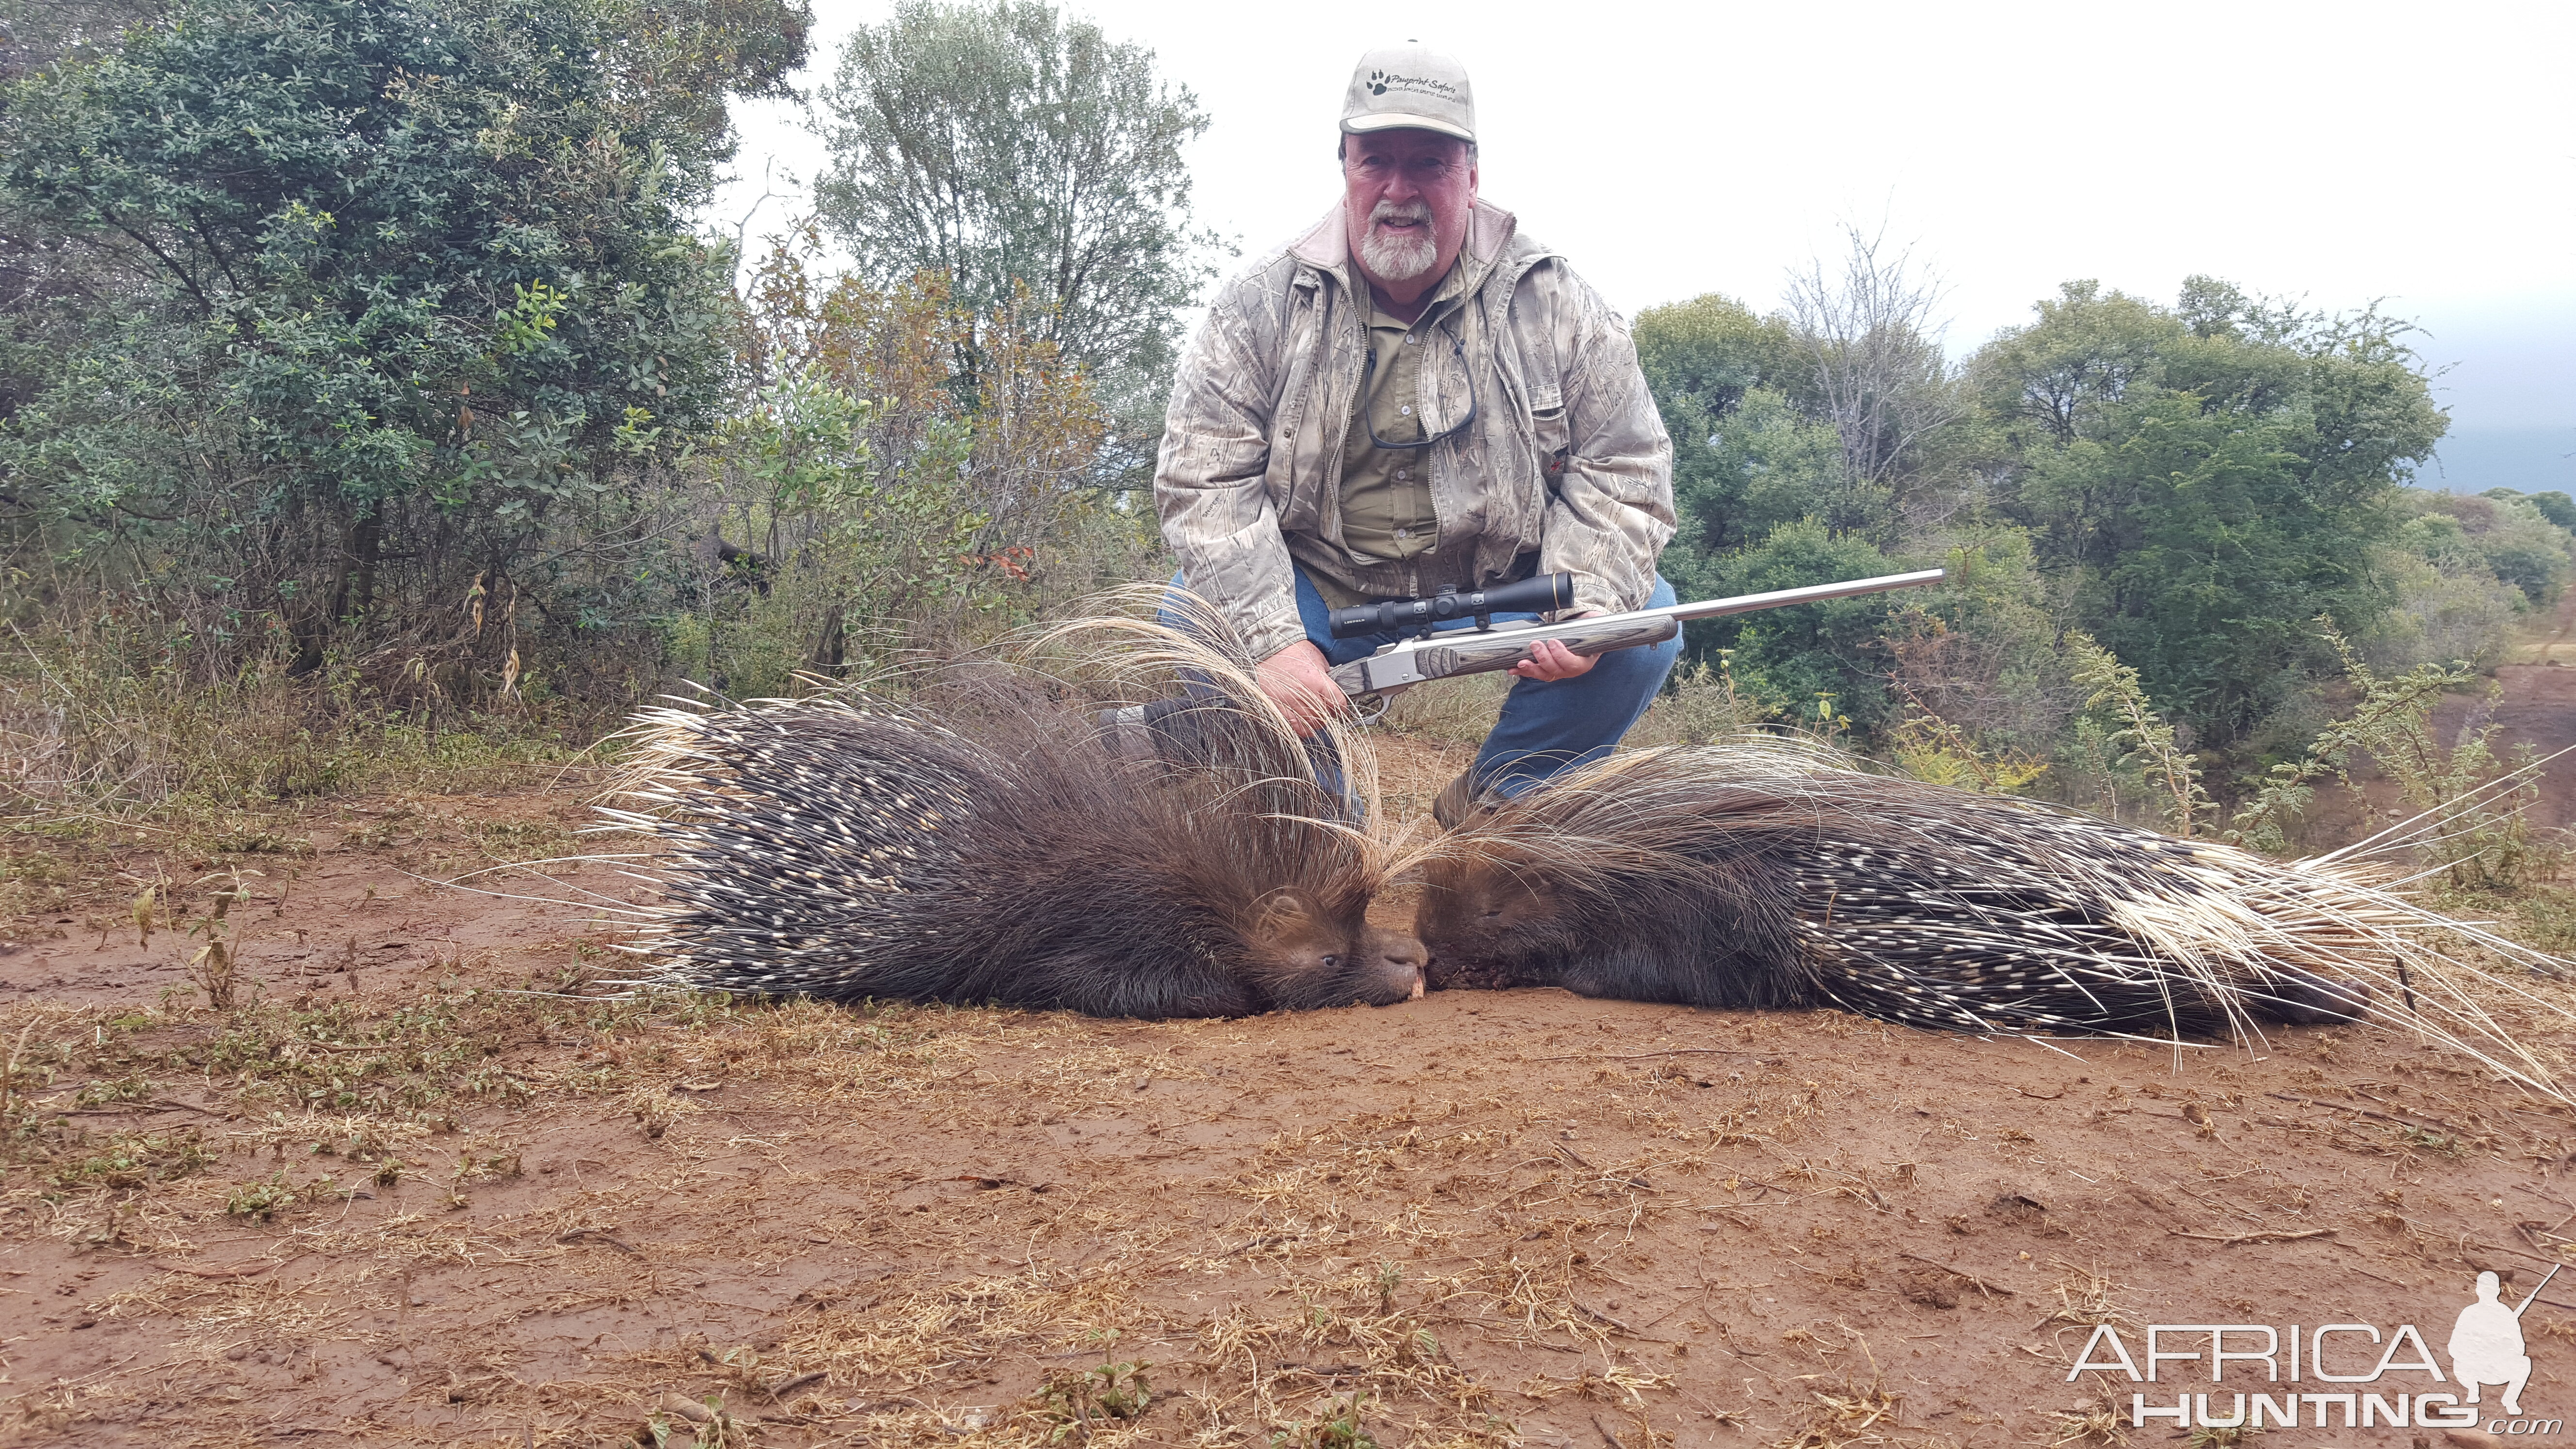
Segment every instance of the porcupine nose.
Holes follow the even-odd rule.
[[[1364,946],[1373,959],[1377,979],[1389,995],[1380,999],[1392,1002],[1395,982],[1405,982],[1405,994],[1401,999],[1420,1000],[1429,986],[1426,969],[1433,956],[1429,947],[1415,936],[1400,930],[1371,926],[1365,931]]]

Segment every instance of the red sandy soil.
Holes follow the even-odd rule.
[[[608,1443],[988,1444],[1607,1445],[2111,1444],[2099,1405],[2130,1406],[2125,1376],[2069,1372],[2101,1322],[2142,1355],[2146,1324],[2415,1324],[2438,1352],[2479,1270],[2501,1273],[2514,1300],[2576,1252],[2576,1115],[2455,1057],[2378,1029],[2282,1031],[2256,1052],[1936,1037],[1827,1014],[1706,1013],[1540,992],[1444,993],[1388,1009],[1162,1025],[990,1010],[587,1002],[566,995],[616,972],[590,912],[431,885],[484,861],[566,851],[584,808],[573,790],[319,812],[307,857],[271,855],[231,919],[256,1005],[229,1019],[201,1008],[184,966],[205,940],[166,929],[141,946],[112,884],[87,907],[0,923],[0,1037],[18,1081],[0,1216],[0,1432],[15,1444]],[[2576,1274],[2530,1309],[2527,1412],[2576,1420]],[[98,871],[180,882],[168,919],[203,917],[215,863],[133,850]],[[588,865],[495,889],[624,896],[632,883]],[[2221,1387],[2172,1363],[2149,1393],[2282,1388],[2240,1363]],[[2284,1430],[2300,1443],[2426,1444],[2426,1430]],[[1438,787],[1446,761],[1399,757],[1400,788]],[[1142,1361],[1152,1400],[1131,1420],[1130,1376],[1101,1366]],[[2365,1388],[2433,1388],[2419,1372]]]
[[[2570,590],[2558,609],[2549,631],[2518,651],[2496,671],[2498,693],[2491,715],[2509,749],[2514,744],[2527,745],[2542,758],[2576,747],[2576,590]],[[2559,758],[2545,773],[2541,799],[2532,812],[2533,823],[2555,827],[2576,827],[2576,753]],[[2460,709],[2457,723],[2484,722],[2487,712],[2471,706]]]

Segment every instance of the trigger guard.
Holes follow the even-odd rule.
[[[1390,708],[1392,701],[1387,693],[1373,691],[1363,695],[1352,697],[1350,702],[1353,707],[1352,720],[1356,725],[1365,726],[1372,725],[1384,717]]]

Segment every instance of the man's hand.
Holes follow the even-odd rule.
[[[1311,736],[1326,721],[1349,710],[1348,699],[1329,675],[1323,653],[1310,641],[1301,640],[1262,660],[1257,667],[1257,681],[1264,694],[1277,704],[1300,736]]]
[[[1540,640],[1532,645],[1530,658],[1513,665],[1509,672],[1517,678],[1549,682],[1571,679],[1587,673],[1596,661],[1596,657],[1576,654],[1557,640]],[[1566,619],[1587,617],[1596,610],[1562,616]]]

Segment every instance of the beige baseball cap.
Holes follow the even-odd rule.
[[[1464,68],[1453,56],[1409,40],[1404,44],[1375,49],[1362,56],[1354,71],[1339,126],[1343,133],[1359,133],[1402,128],[1427,129],[1474,143],[1474,107],[1470,83]]]

